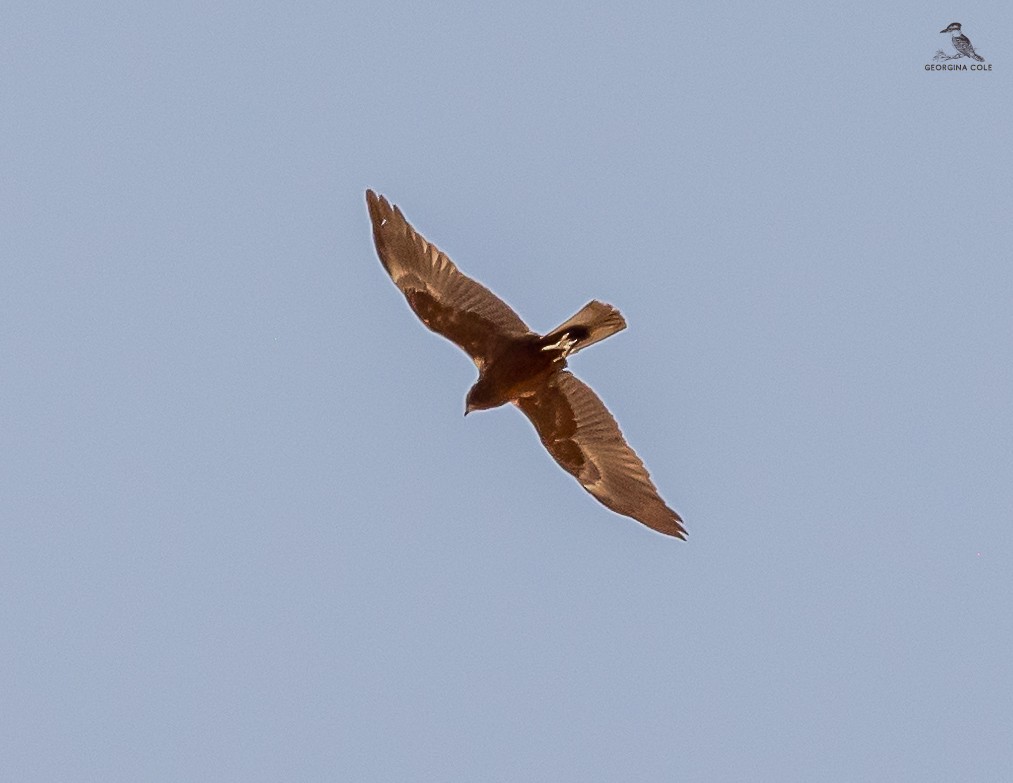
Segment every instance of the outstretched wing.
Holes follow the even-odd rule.
[[[665,504],[651,480],[645,466],[625,440],[615,420],[600,399],[589,387],[566,370],[553,374],[535,395],[521,398],[515,403],[533,423],[543,444],[560,466],[575,477],[582,486],[608,508],[634,519],[659,532],[685,539],[686,533],[678,514]]]
[[[366,197],[377,253],[385,268],[414,311],[427,327],[449,339],[469,354],[480,370],[506,339],[531,333],[529,328],[509,306],[485,287],[460,272],[447,256],[415,231],[398,208],[371,190],[367,190]]]

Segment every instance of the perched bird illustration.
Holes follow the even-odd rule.
[[[664,503],[644,465],[624,439],[618,425],[596,393],[566,370],[567,357],[626,328],[624,317],[613,306],[594,300],[545,336],[533,332],[507,304],[482,285],[461,273],[448,257],[414,230],[397,207],[368,189],[366,197],[378,258],[425,326],[460,346],[473,360],[480,375],[467,394],[465,413],[513,403],[530,419],[549,454],[602,504],[659,532],[684,539],[686,535],[679,515]]]
[[[951,33],[951,41],[959,56],[966,56],[982,62],[985,59],[976,53],[970,41],[961,31],[961,24],[954,22],[939,33]]]

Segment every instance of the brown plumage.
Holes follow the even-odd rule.
[[[544,336],[533,332],[509,306],[482,285],[462,274],[447,256],[417,233],[398,208],[368,189],[366,196],[378,257],[423,324],[460,346],[474,360],[480,376],[467,395],[465,413],[513,403],[530,419],[549,454],[602,504],[664,534],[686,538],[680,517],[661,498],[641,460],[627,444],[613,417],[595,393],[566,369],[568,356],[627,327],[624,319],[616,308],[598,301],[590,302],[571,318]]]

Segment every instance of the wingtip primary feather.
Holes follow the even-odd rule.
[[[678,538],[682,540],[687,540],[688,534],[682,523],[681,517],[676,513],[666,507],[666,509],[670,514],[663,520],[659,520],[658,524],[647,523],[649,527],[663,534]]]
[[[366,202],[371,215],[378,210],[381,205],[385,200],[384,198],[371,189],[367,189],[365,192]]]
[[[368,212],[375,231],[381,226],[384,220],[383,211],[389,211],[389,205],[384,197],[380,196],[371,189],[366,189],[366,200]]]

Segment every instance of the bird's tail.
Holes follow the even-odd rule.
[[[626,328],[625,320],[619,311],[612,306],[593,299],[565,322],[541,338],[543,350],[560,349],[565,357],[606,338]]]

